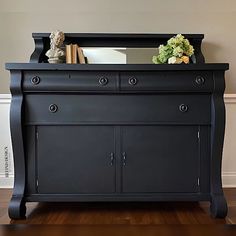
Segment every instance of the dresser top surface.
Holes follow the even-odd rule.
[[[64,70],[75,71],[91,71],[95,70],[110,71],[189,71],[194,70],[192,71],[201,70],[229,70],[229,63],[213,63],[191,64],[186,65],[184,64],[177,65],[175,64],[171,65],[167,64],[157,64],[159,65],[153,64],[60,64],[38,63],[6,63],[4,67],[8,70],[52,70],[50,71],[57,70],[61,70],[66,71]]]

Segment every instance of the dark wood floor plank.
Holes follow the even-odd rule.
[[[77,226],[65,225],[26,225],[22,227],[22,225],[5,225],[0,227],[0,235],[9,236],[17,236],[36,235],[51,236],[66,235],[101,236],[153,236],[171,236],[175,235],[188,236],[210,235],[219,236],[232,236],[236,235],[236,227],[230,227],[222,225],[213,225],[209,226],[197,225],[173,225],[170,227],[167,225],[150,225],[146,226],[140,225],[131,226],[127,225],[81,225]]]

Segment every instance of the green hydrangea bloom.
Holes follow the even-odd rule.
[[[185,54],[188,56],[192,56],[194,53],[194,49],[192,45],[189,45],[188,49],[185,51]]]
[[[174,48],[173,51],[173,56],[178,57],[182,57],[184,52],[183,48],[180,46],[178,46]]]
[[[153,56],[152,58],[152,62],[155,64],[161,64],[160,59],[159,61],[158,56]]]
[[[173,48],[178,47],[178,46],[182,47],[184,38],[185,37],[180,34],[179,34],[174,37],[170,38],[167,42],[167,44]]]
[[[173,37],[168,40],[166,45],[160,45],[158,49],[159,49],[159,53],[157,56],[153,56],[153,60],[152,58],[153,63],[158,64],[165,63],[169,60],[168,59],[174,56],[175,57],[180,58],[185,55],[190,57],[191,56],[194,54],[194,49],[192,45],[190,43],[188,39],[185,39],[183,35],[179,34]]]
[[[171,57],[171,56],[173,52],[172,46],[171,48],[169,45],[160,45],[159,48],[159,56],[158,54],[157,58],[160,63],[166,63],[169,57]]]

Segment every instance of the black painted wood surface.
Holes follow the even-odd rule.
[[[29,201],[174,201],[210,201],[212,217],[225,217],[227,213],[227,206],[222,189],[221,176],[221,168],[225,121],[225,112],[223,96],[225,86],[224,73],[228,68],[228,64],[151,65],[53,65],[45,63],[9,63],[5,66],[11,73],[11,91],[12,95],[11,112],[11,129],[15,169],[15,182],[13,195],[9,208],[9,216],[16,219],[25,217],[25,203]],[[114,44],[118,40],[115,36],[104,43]],[[150,38],[143,35],[145,44]],[[91,44],[98,37],[87,42]],[[198,35],[199,41],[203,37]],[[134,43],[131,36],[130,42]]]

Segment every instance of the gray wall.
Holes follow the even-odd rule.
[[[4,70],[4,62],[28,62],[30,54],[33,50],[34,46],[31,36],[31,32],[50,32],[55,29],[60,29],[66,32],[125,32],[130,33],[134,32],[143,33],[205,33],[205,38],[203,47],[203,51],[207,62],[230,62],[230,71],[226,72],[227,87],[226,92],[231,93],[236,93],[236,82],[234,79],[234,73],[236,73],[236,66],[234,62],[236,54],[236,32],[235,28],[236,16],[236,0],[181,0],[177,1],[169,0],[85,0],[53,0],[49,1],[45,0],[0,0],[0,89],[0,93],[9,93],[9,74]]]

